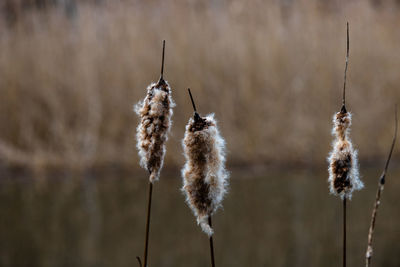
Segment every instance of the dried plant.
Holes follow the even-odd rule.
[[[140,161],[140,165],[149,171],[149,192],[147,204],[146,235],[145,240],[144,259],[143,266],[147,267],[148,244],[150,227],[150,219],[153,187],[153,183],[159,179],[160,173],[163,163],[166,150],[165,146],[171,126],[172,122],[171,118],[173,114],[172,108],[175,106],[171,96],[171,89],[168,83],[163,79],[165,44],[163,40],[163,47],[161,71],[161,77],[157,83],[152,83],[147,89],[147,94],[144,100],[135,105],[135,112],[139,115],[141,120],[137,128],[137,147],[139,151]],[[142,266],[141,259],[137,257],[140,265]]]
[[[335,139],[333,143],[333,149],[328,158],[329,166],[328,170],[329,174],[329,185],[331,193],[335,195],[340,196],[343,202],[343,267],[346,267],[346,200],[351,198],[354,190],[359,190],[363,188],[363,184],[360,179],[359,174],[357,152],[354,148],[349,137],[351,122],[351,114],[347,110],[345,105],[346,81],[347,72],[349,57],[349,25],[347,22],[347,40],[346,61],[344,75],[344,79],[341,111],[335,114],[333,118],[333,122],[334,126],[331,133],[335,135]]]
[[[162,74],[159,81],[148,86],[147,90],[147,94],[144,100],[135,105],[135,112],[139,115],[141,120],[137,128],[137,147],[139,151],[140,161],[140,165],[149,171],[150,175],[149,179],[152,183],[159,179],[161,169],[166,151],[165,144],[168,138],[168,134],[171,128],[174,103],[171,96],[171,89],[167,81],[163,80],[163,76]]]
[[[182,174],[184,178],[184,184],[183,189],[186,193],[187,201],[197,218],[197,220],[205,233],[211,236],[213,232],[207,221],[209,216],[213,214],[221,204],[221,202],[226,192],[226,180],[228,176],[224,168],[224,163],[225,159],[224,152],[224,141],[220,135],[213,113],[197,120],[190,118],[188,125],[187,124],[183,144],[186,161]]]
[[[349,134],[351,123],[351,113],[347,112],[343,112],[343,109],[334,115],[333,120],[334,126],[332,132],[336,137],[333,145],[333,149],[329,157],[329,177],[330,191],[332,194],[340,196],[342,199],[346,198],[350,199],[354,190],[359,190],[363,188],[363,184],[359,178],[359,174],[357,152],[353,147],[351,140],[349,138]]]
[[[212,257],[212,264],[214,267],[213,246],[212,238],[213,232],[211,221],[211,216],[220,206],[226,192],[227,185],[228,173],[225,168],[225,142],[219,132],[216,121],[213,114],[202,117],[197,113],[193,99],[190,93],[195,112],[193,118],[190,118],[186,128],[183,144],[184,153],[186,161],[184,168],[182,169],[183,185],[182,189],[186,196],[186,200],[188,204],[197,218],[198,223],[202,229],[210,238],[210,245]]]
[[[375,227],[377,212],[379,207],[381,203],[381,196],[383,192],[384,188],[386,175],[389,164],[396,141],[398,125],[397,118],[397,105],[395,108],[395,129],[393,138],[389,154],[383,171],[379,179],[377,192],[373,210],[372,213],[371,220],[368,237],[368,244],[366,254],[366,267],[370,266],[372,255],[373,257],[373,236]]]

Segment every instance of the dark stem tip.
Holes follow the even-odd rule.
[[[347,112],[347,108],[346,110],[345,104],[343,104],[340,112],[343,114],[346,114]]]
[[[163,79],[164,70],[164,66],[165,50],[165,40],[163,40],[162,56],[161,72],[161,75],[160,80]]]
[[[188,88],[188,92],[190,97],[194,112],[197,113],[197,111],[193,97],[191,92],[190,88]]]
[[[383,185],[385,184],[385,176],[387,175],[383,174],[382,175],[380,178],[380,184]]]
[[[161,76],[157,84],[158,88],[160,86],[165,86],[166,85],[166,81],[164,80],[162,76]]]
[[[136,258],[138,262],[140,267],[142,267],[142,263],[140,257],[138,256],[136,256]]]
[[[164,67],[165,50],[165,40],[163,40],[162,57],[161,69],[161,73],[160,78],[157,84],[157,86],[165,86],[166,84],[165,80],[163,79]]]
[[[201,116],[198,114],[194,100],[191,92],[190,88],[188,88],[188,91],[191,101],[194,111],[194,113],[193,117],[196,123],[197,122],[198,122],[202,120]]]
[[[344,74],[343,92],[342,95],[342,105],[343,103],[342,111],[343,109],[345,110],[346,96],[346,87],[347,73],[349,57],[349,41],[350,43],[349,36],[349,24],[347,21],[347,28],[346,51],[345,67]]]
[[[196,112],[194,112],[194,118],[195,122],[197,122],[201,120],[201,119],[200,115]]]

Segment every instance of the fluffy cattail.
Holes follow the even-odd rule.
[[[198,223],[206,234],[210,236],[214,233],[208,222],[208,218],[221,206],[221,202],[226,192],[228,174],[224,167],[225,163],[225,142],[219,133],[215,119],[213,114],[207,116],[202,118],[195,112],[195,118],[190,118],[186,128],[185,135],[183,141],[184,154],[186,159],[185,165],[182,171],[183,181],[184,184],[182,189],[186,196],[186,200],[188,204],[197,218]]]
[[[351,198],[353,190],[359,190],[363,188],[363,184],[359,177],[357,151],[354,149],[349,136],[351,121],[351,114],[344,109],[334,115],[333,120],[334,126],[331,133],[336,137],[333,143],[333,149],[329,156],[328,160],[330,164],[329,167],[329,181],[331,194],[338,195],[342,198]]]
[[[171,96],[171,89],[169,85],[163,78],[165,47],[165,41],[164,39],[162,54],[161,75],[159,81],[150,85],[147,89],[147,94],[144,100],[138,103],[134,108],[141,120],[137,128],[137,147],[139,151],[140,161],[140,165],[144,168],[148,170],[150,174],[147,206],[146,229],[144,248],[143,265],[137,256],[140,266],[147,267],[149,241],[152,195],[154,182],[159,179],[161,169],[166,151],[165,145],[172,122],[171,120],[173,113],[172,109],[175,105]]]
[[[137,128],[137,146],[140,158],[140,165],[149,171],[151,183],[158,180],[163,163],[166,150],[165,146],[171,126],[172,122],[171,118],[173,114],[172,108],[175,106],[171,96],[171,89],[168,83],[161,78],[158,83],[152,83],[147,89],[147,94],[144,100],[135,105],[135,111],[140,116],[141,120]]]

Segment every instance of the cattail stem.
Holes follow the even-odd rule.
[[[152,196],[153,188],[153,183],[149,181],[148,197],[147,202],[147,210],[146,225],[145,236],[144,249],[144,253],[143,260],[144,258],[143,266],[140,257],[136,257],[139,263],[139,266],[142,267],[147,267],[148,252],[149,240],[150,225],[151,213]]]
[[[160,86],[165,84],[165,80],[163,78],[164,70],[164,66],[165,50],[165,40],[163,40],[162,56],[161,65],[161,71],[160,78],[158,82],[159,87]]]
[[[137,129],[137,139],[141,166],[149,171],[149,184],[147,204],[147,211],[144,250],[143,265],[140,258],[137,257],[140,266],[147,267],[149,241],[150,223],[153,187],[153,183],[159,179],[160,173],[163,163],[166,150],[165,145],[171,125],[172,109],[175,105],[171,97],[171,89],[168,84],[163,78],[164,68],[165,46],[165,40],[163,40],[161,71],[160,78],[157,84],[151,84],[147,89],[147,97],[134,108],[142,120]]]
[[[144,256],[144,263],[143,267],[147,267],[148,249],[149,241],[150,223],[151,213],[152,195],[153,187],[153,183],[149,181],[148,201],[147,210],[146,229],[145,241]]]
[[[163,79],[164,68],[164,64],[165,48],[165,40],[163,40],[163,43],[162,56],[161,72],[161,79]]]
[[[373,253],[373,236],[374,232],[377,213],[378,207],[379,209],[381,195],[383,191],[384,187],[386,174],[392,154],[395,145],[397,134],[398,125],[397,118],[397,105],[395,108],[395,130],[393,139],[388,157],[382,174],[379,179],[377,192],[373,210],[372,213],[371,221],[368,236],[368,242],[366,254],[366,267],[370,267],[371,260]]]
[[[187,202],[197,218],[198,223],[202,229],[209,237],[211,266],[215,267],[215,263],[213,237],[212,221],[211,216],[218,208],[223,197],[226,192],[228,174],[224,168],[225,158],[224,148],[225,142],[219,134],[216,122],[212,114],[202,118],[197,112],[196,106],[189,87],[188,91],[194,111],[194,117],[190,118],[186,127],[185,136],[183,142],[184,154],[187,161],[182,171],[182,175],[184,179],[183,191],[185,192]]]
[[[194,112],[198,112],[197,111],[193,97],[191,93],[191,91],[189,87],[188,90],[191,101],[194,111]]]
[[[347,43],[346,58],[345,64],[344,77],[343,93],[342,98],[342,109],[344,112],[342,113],[345,113],[346,112],[345,103],[346,83],[347,77],[347,72],[349,57],[349,24],[347,21],[347,40],[346,45]]]
[[[372,250],[373,252],[372,245],[373,235],[374,231],[376,218],[377,214],[378,206],[379,208],[381,194],[383,190],[383,187],[381,183],[379,181],[378,188],[376,195],[376,198],[372,214],[371,223],[369,230],[368,239],[368,243],[366,255],[366,267],[370,266],[372,255]]]
[[[191,100],[194,111],[194,119],[197,123],[197,121],[201,120],[201,118],[199,114],[198,115],[196,107],[191,91],[189,87],[188,89],[189,95]]]
[[[209,238],[210,247],[211,263],[212,267],[215,267],[214,250],[213,241],[213,237],[212,234]],[[212,223],[211,216],[208,217],[208,222],[210,226],[211,227],[212,227]]]
[[[138,256],[136,256],[136,258],[138,262],[140,267],[142,267],[142,263],[140,257]]]
[[[347,253],[346,244],[346,225],[346,194],[345,197],[343,199],[343,267],[346,267],[346,251]]]

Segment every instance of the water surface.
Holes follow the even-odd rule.
[[[41,266],[45,267],[66,266],[84,267],[89,266],[119,267],[137,266],[136,256],[142,256],[143,246],[147,181],[145,172],[123,172],[105,171],[88,174],[66,172],[49,175],[40,174],[32,176],[5,174],[0,181],[0,266]],[[224,208],[214,215],[216,260],[218,266],[341,266],[342,205],[339,199],[328,194],[325,171],[301,170],[267,169],[261,172],[249,172],[242,170],[233,170],[229,193],[224,201]],[[209,250],[207,237],[200,230],[180,191],[181,179],[178,171],[163,172],[160,182],[155,183],[150,241],[149,266],[178,267],[200,267],[209,266]],[[400,267],[400,248],[399,179],[400,169],[390,171],[378,216],[373,262],[374,266]],[[364,175],[366,189],[356,193],[348,206],[348,266],[363,266],[369,222],[378,178],[380,173],[379,169],[370,169]]]

